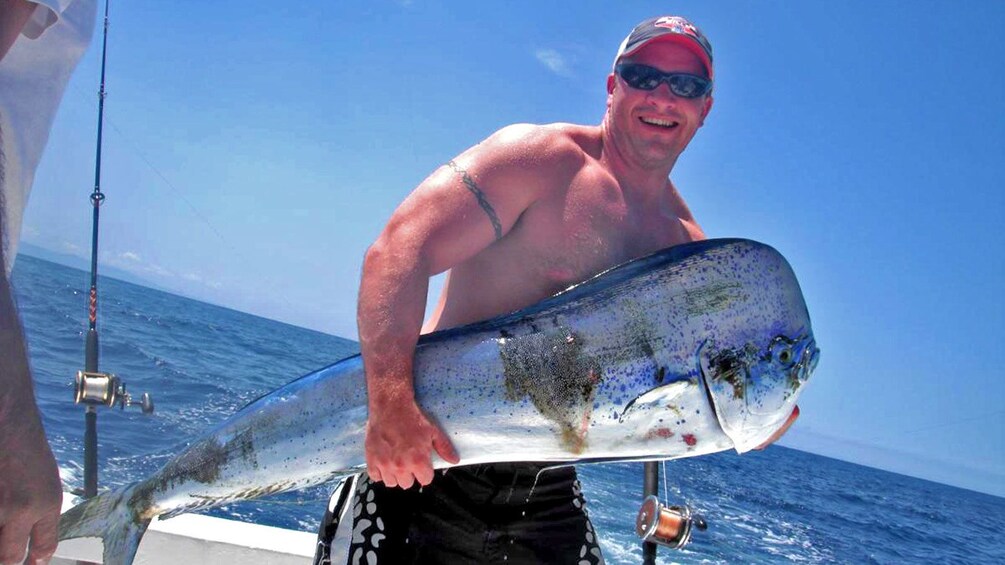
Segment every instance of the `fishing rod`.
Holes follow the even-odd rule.
[[[105,198],[100,186],[103,112],[106,95],[105,84],[107,44],[109,21],[109,0],[105,4],[99,98],[94,187],[89,199],[93,208],[91,250],[90,287],[88,305],[88,328],[85,345],[85,369],[77,373],[75,385],[75,404],[85,404],[84,470],[84,483],[83,496],[89,499],[97,494],[98,467],[97,462],[97,406],[103,405],[112,407],[118,404],[121,409],[134,404],[121,379],[112,374],[99,372],[97,317],[97,270],[99,219],[99,209]],[[140,406],[144,414],[152,413],[154,408],[152,399],[148,393],[143,393]]]
[[[654,460],[643,463],[643,496],[646,501],[652,496],[657,495],[659,480],[658,475],[657,464]],[[643,538],[643,565],[654,565],[657,551],[657,543]]]

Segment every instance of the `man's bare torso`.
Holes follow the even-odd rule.
[[[550,169],[541,196],[523,213],[508,233],[487,248],[451,269],[436,309],[422,329],[427,332],[481,320],[525,307],[613,266],[667,247],[705,237],[683,200],[669,181],[657,202],[633,202],[631,188],[622,186],[609,170],[603,156],[600,127],[561,125],[544,126],[549,143],[555,143],[564,166]]]

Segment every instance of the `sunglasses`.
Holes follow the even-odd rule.
[[[684,73],[667,73],[646,65],[630,63],[622,63],[614,67],[617,73],[631,88],[649,91],[656,89],[662,82],[666,83],[673,94],[683,98],[697,98],[709,93],[712,88],[712,81],[700,76]]]

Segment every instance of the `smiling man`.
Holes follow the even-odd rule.
[[[603,559],[572,467],[542,472],[546,465],[530,463],[469,466],[433,473],[433,454],[453,463],[460,460],[447,435],[426,416],[414,397],[412,363],[418,335],[481,320],[525,307],[615,265],[668,247],[705,237],[669,176],[676,162],[710,112],[713,71],[711,46],[696,26],[678,16],[648,19],[635,27],[619,48],[607,84],[607,109],[601,125],[515,125],[506,127],[438,169],[406,198],[365,256],[359,302],[359,336],[367,379],[370,416],[366,442],[368,475],[356,488],[353,541],[348,557],[351,563],[599,563]],[[437,306],[424,325],[422,320],[429,277],[450,270]]]

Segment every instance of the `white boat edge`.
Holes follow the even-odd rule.
[[[135,563],[139,565],[164,565],[182,563],[189,565],[216,565],[246,563],[264,563],[279,565],[307,565],[313,560],[317,538],[316,534],[195,514],[185,514],[165,521],[154,520],[140,544]],[[81,538],[61,542],[51,562],[52,565],[89,565],[102,563],[102,544],[99,538]],[[76,496],[66,493],[64,497],[62,511],[74,506]]]

